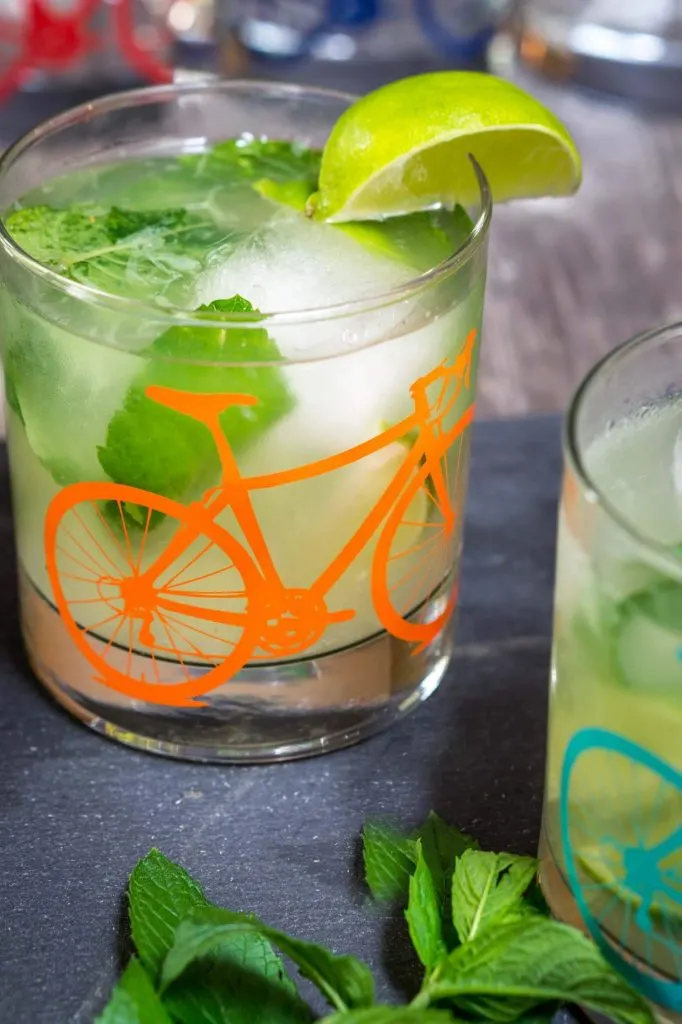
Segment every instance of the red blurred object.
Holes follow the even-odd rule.
[[[46,0],[25,0],[25,11],[20,21],[0,17],[0,38],[5,45],[13,44],[13,55],[6,67],[0,69],[0,101],[10,94],[35,72],[63,71],[76,65],[81,60],[112,44],[111,28],[113,30],[113,44],[129,67],[142,78],[156,82],[172,81],[172,68],[150,50],[141,46],[136,37],[133,0],[116,0],[112,3],[101,0],[79,0],[70,10],[61,10]],[[98,11],[105,12],[98,32],[91,27]]]

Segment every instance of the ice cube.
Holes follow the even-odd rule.
[[[397,260],[376,255],[338,229],[286,212],[277,213],[268,225],[231,251],[218,250],[213,254],[208,269],[198,280],[196,305],[240,293],[263,313],[314,309],[383,294],[415,277],[414,269]],[[355,316],[272,329],[284,357],[297,358],[313,348],[318,355],[360,344],[390,330],[397,320],[405,316],[406,308],[392,306],[368,317]]]
[[[432,295],[426,291],[364,312],[287,324],[265,324],[284,358],[295,361],[284,369],[296,402],[292,413],[263,438],[254,453],[254,473],[296,464],[348,449],[411,413],[414,407],[410,389],[415,381],[458,352],[470,330],[479,326],[481,296],[474,290],[445,315],[434,316]],[[240,293],[263,312],[309,309],[384,293],[412,279],[417,273],[412,266],[369,249],[334,226],[319,224],[287,211],[276,214],[270,223],[231,253],[215,254],[211,265],[198,282],[197,304]]]

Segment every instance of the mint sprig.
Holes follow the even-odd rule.
[[[105,1010],[97,1019],[96,1024],[172,1024],[172,1020],[167,1011],[149,976],[134,956],[129,962],[113,992]]]
[[[306,1024],[314,1017],[275,949],[295,964],[301,976],[317,988],[333,1011],[322,1024],[534,1024],[548,1024],[561,1003],[576,1003],[619,1024],[654,1024],[651,1008],[606,962],[597,947],[578,930],[550,919],[537,896],[534,858],[479,850],[477,842],[432,814],[419,829],[407,836],[388,826],[368,822],[363,833],[365,866],[368,883],[379,898],[407,904],[405,914],[410,937],[425,970],[421,987],[407,1007],[376,1004],[374,980],[368,966],[350,954],[338,954],[269,926],[254,915],[225,910],[208,901],[200,885],[183,869],[155,849],[139,862],[131,875],[128,893],[132,936],[138,953],[125,970],[97,1024]]]

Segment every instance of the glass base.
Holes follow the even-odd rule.
[[[453,624],[448,624],[430,645],[415,654],[414,647],[383,632],[350,647],[310,658],[248,666],[207,699],[207,706],[171,708],[125,698],[92,680],[92,669],[70,640],[56,610],[22,574],[20,582],[23,633],[31,668],[50,693],[73,715],[99,733],[133,747],[175,758],[218,763],[260,763],[301,758],[349,746],[383,729],[425,700],[438,686],[448,666],[453,646]],[[447,594],[439,592],[414,613],[413,618],[422,621],[441,614]]]
[[[561,869],[552,853],[550,844],[544,826],[541,835],[539,851],[539,879],[541,888],[552,915],[558,920],[581,930],[589,937],[589,933],[571,892],[565,880]],[[682,1015],[652,1003],[652,1009],[657,1020],[663,1024],[682,1024]],[[603,1024],[608,1019],[582,1007],[587,1016],[597,1024]],[[633,955],[632,960],[637,960]]]

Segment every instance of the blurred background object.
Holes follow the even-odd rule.
[[[351,68],[363,67],[376,83],[432,67],[478,67],[484,64],[488,45],[512,6],[512,0],[234,0],[225,11],[224,24],[237,46],[229,52],[228,62],[235,59],[240,47],[243,53],[242,62],[265,69],[274,77],[289,76],[283,65],[306,63],[310,68],[307,78],[341,87],[350,87],[354,73]]]
[[[142,80],[166,81],[171,78],[171,38],[166,24],[171,0],[0,0],[0,100],[20,89],[48,89],[54,86],[79,85],[110,87]]]
[[[174,66],[204,66],[216,48],[214,33],[214,0],[0,0],[0,102],[18,90],[41,91],[85,90],[93,95],[109,90],[149,82],[172,81]]]
[[[669,104],[682,107],[682,0],[524,0],[517,9],[518,53],[526,64],[555,79],[566,80],[640,101]]]

